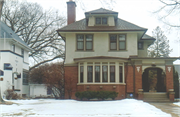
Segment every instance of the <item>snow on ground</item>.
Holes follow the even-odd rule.
[[[13,100],[11,101],[18,104],[8,105],[0,105],[0,116],[4,117],[8,116],[15,116],[22,117],[26,116],[31,117],[53,117],[51,116],[60,117],[171,117],[171,115],[163,112],[159,109],[145,102],[133,99],[127,99],[115,101],[86,101],[66,100],[62,100],[44,99],[41,99],[37,100]]]
[[[173,104],[180,106],[180,102],[176,102]]]

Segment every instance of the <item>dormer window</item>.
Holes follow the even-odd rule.
[[[107,25],[107,17],[96,17],[96,25]]]

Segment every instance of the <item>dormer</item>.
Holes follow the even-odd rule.
[[[85,12],[85,18],[86,16],[88,26],[115,26],[115,22],[118,17],[118,12],[116,12],[108,10],[101,8],[99,9],[87,12]]]

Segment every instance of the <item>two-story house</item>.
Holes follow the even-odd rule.
[[[85,18],[79,21],[76,21],[76,3],[70,0],[71,1],[67,2],[68,25],[62,28],[57,30],[58,34],[64,39],[65,43],[65,86],[65,98],[70,98],[76,99],[75,92],[80,91],[93,90],[99,91],[103,90],[114,91],[118,92],[118,96],[117,99],[122,99],[127,97],[131,94],[136,97],[142,100],[143,92],[150,92],[150,83],[148,80],[148,71],[152,69],[157,70],[158,74],[157,83],[155,88],[156,92],[164,92],[169,94],[171,100],[175,99],[174,98],[173,91],[173,61],[178,58],[151,58],[147,57],[147,48],[156,40],[152,37],[147,35],[146,34],[147,29],[136,25],[119,18],[118,17],[118,12],[108,10],[101,8],[93,11],[85,12]],[[164,71],[166,75],[166,78],[161,78]]]
[[[2,22],[0,22],[0,81],[1,95],[4,95],[4,92],[8,89],[12,89],[18,94],[21,96],[28,96],[29,94],[28,76],[29,64],[29,56],[28,52],[32,50],[33,49],[29,48],[27,44],[18,37],[18,35],[13,32],[7,25]]]

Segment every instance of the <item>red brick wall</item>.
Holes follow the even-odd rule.
[[[126,81],[127,89],[127,93],[132,93],[133,91],[133,68],[130,64],[129,66],[126,66],[125,69],[125,75],[127,75]],[[127,67],[129,68],[126,68]]]
[[[101,84],[99,85],[95,84],[97,85],[92,84],[90,85],[78,85],[77,87],[77,91],[81,91],[79,92],[84,91],[89,91],[87,90],[94,91],[114,91],[118,92],[118,95],[116,99],[124,99],[126,94],[125,91],[125,85],[116,84],[112,85],[114,84],[107,84],[109,85]],[[99,87],[102,86],[102,88]]]
[[[166,91],[168,92],[169,89],[174,89],[173,84],[173,66],[171,65],[166,65]],[[169,73],[168,68],[169,67],[171,67],[171,71]]]
[[[135,67],[135,93],[137,94],[138,93],[138,89],[142,89],[142,66],[138,65],[136,66]],[[140,67],[139,72],[137,71],[137,67]]]
[[[65,79],[65,99],[69,99],[69,97],[70,95],[72,99],[75,99],[75,94],[77,86],[78,80],[78,66],[66,66],[64,67],[65,73],[65,77],[64,75]]]

